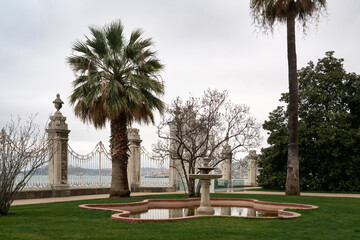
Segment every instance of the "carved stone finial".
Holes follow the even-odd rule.
[[[250,150],[249,153],[249,158],[252,159],[256,160],[257,159],[257,155],[256,150]]]
[[[210,158],[208,157],[203,157],[203,167],[209,167]]]
[[[231,153],[231,147],[228,143],[227,141],[223,147],[222,152],[222,154],[227,154]]]
[[[57,110],[58,111],[62,108],[62,104],[64,104],[64,102],[60,99],[60,95],[59,92],[56,96],[56,98],[53,102],[55,107]]]
[[[128,138],[130,142],[141,142],[142,140],[140,139],[139,130],[140,129],[134,128],[128,128],[127,130],[128,134]]]
[[[60,98],[60,94],[58,94],[57,93],[56,98],[53,102],[55,107],[57,110],[52,117],[51,115],[50,118],[49,129],[65,130],[68,131],[68,126],[65,121],[66,121],[66,119],[59,110],[62,108],[62,104],[64,103]]]

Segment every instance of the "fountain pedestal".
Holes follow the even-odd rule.
[[[209,158],[205,158],[203,159],[204,165],[203,163],[204,167],[198,168],[201,172],[201,174],[190,174],[189,177],[194,179],[198,179],[200,180],[201,188],[201,198],[200,207],[196,209],[196,215],[213,215],[215,211],[214,210],[210,203],[210,187],[211,183],[210,180],[213,179],[217,179],[222,177],[222,175],[218,174],[209,174],[209,172],[216,168],[208,167],[209,160],[210,162]]]
[[[210,180],[206,180],[200,180],[201,182],[201,200],[200,207],[196,209],[196,213],[199,215],[209,215],[207,214],[213,215],[215,211],[214,210],[210,203],[210,184],[211,186]]]

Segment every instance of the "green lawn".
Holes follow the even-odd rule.
[[[256,219],[217,217],[190,219],[183,221],[157,222],[129,224],[124,222],[110,219],[111,212],[81,209],[77,205],[88,203],[94,203],[115,202],[108,200],[92,200],[42,204],[22,206],[15,206],[10,209],[11,216],[0,217],[0,239],[137,239],[233,239],[319,239],[323,240],[334,239],[360,239],[360,199],[352,198],[340,198],[293,196],[225,194],[214,194],[213,197],[251,198],[268,201],[300,203],[318,205],[320,209],[310,210],[291,210],[301,213],[302,217],[294,219]],[[153,195],[145,198],[185,198],[181,195]]]
[[[336,193],[353,194],[360,194],[360,192],[352,192],[336,191],[338,192],[332,191],[315,191],[305,190],[301,190],[302,193],[332,193],[336,194]],[[275,190],[271,189],[257,188],[249,188],[251,189],[246,189],[246,191],[253,191],[257,192],[261,191],[270,192],[285,192],[285,190]]]
[[[248,191],[253,191],[257,192],[261,191],[272,192],[286,192],[283,190],[274,190],[270,189],[256,188],[251,188],[247,189],[244,190]]]

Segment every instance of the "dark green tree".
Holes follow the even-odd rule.
[[[312,19],[317,19],[321,11],[326,8],[326,0],[250,0],[250,8],[255,21],[258,25],[266,30],[268,29],[272,30],[274,25],[278,22],[282,23],[286,23],[287,29],[287,47],[288,69],[289,95],[288,134],[289,134],[288,153],[287,166],[286,195],[300,195],[299,178],[299,163],[298,140],[298,90],[297,67],[295,24],[296,21],[302,23],[305,29],[306,24]]]
[[[119,20],[101,28],[89,27],[92,37],[86,37],[86,41],[76,41],[72,48],[74,52],[67,60],[77,77],[73,83],[74,89],[70,97],[70,102],[74,107],[75,115],[85,122],[90,122],[97,128],[103,128],[108,120],[111,127],[110,146],[112,161],[112,177],[110,193],[110,197],[130,196],[127,177],[128,147],[127,127],[134,121],[149,123],[154,121],[153,110],[162,112],[164,107],[163,103],[157,96],[164,94],[164,86],[159,74],[163,67],[156,55],[150,48],[153,44],[152,39],[142,39],[142,30],[138,29],[132,32],[129,40],[124,39],[123,26]]]
[[[284,107],[279,107],[272,112],[271,112],[269,116],[269,120],[264,123],[262,127],[270,132],[267,141],[270,147],[262,149],[259,158],[259,162],[260,174],[258,177],[258,181],[259,185],[267,189],[278,189],[285,190],[286,175],[286,171],[288,146],[288,128],[287,124],[288,120],[288,114],[284,111]]]
[[[347,191],[360,191],[360,110],[360,76],[354,73],[347,73],[343,67],[343,59],[334,58],[334,52],[327,52],[325,57],[319,60],[316,66],[312,61],[298,72],[299,80],[299,141],[300,163],[300,175],[304,177],[300,178],[300,185],[302,190]],[[259,178],[259,184],[267,188],[284,188],[285,181],[283,172],[286,164],[287,144],[288,140],[286,126],[288,112],[283,107],[279,107],[270,114],[269,120],[264,123],[263,128],[269,131],[268,143],[270,147],[263,149],[259,164],[262,169]],[[289,104],[289,94],[283,94],[281,100]]]

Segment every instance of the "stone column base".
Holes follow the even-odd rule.
[[[52,193],[52,197],[69,197],[70,195],[70,189],[69,185],[53,185],[52,187],[51,185]]]
[[[131,192],[139,192],[140,190],[140,184],[132,183],[131,186]]]
[[[215,211],[213,208],[214,207],[208,206],[200,206],[200,207],[196,209],[196,215],[214,215]]]

